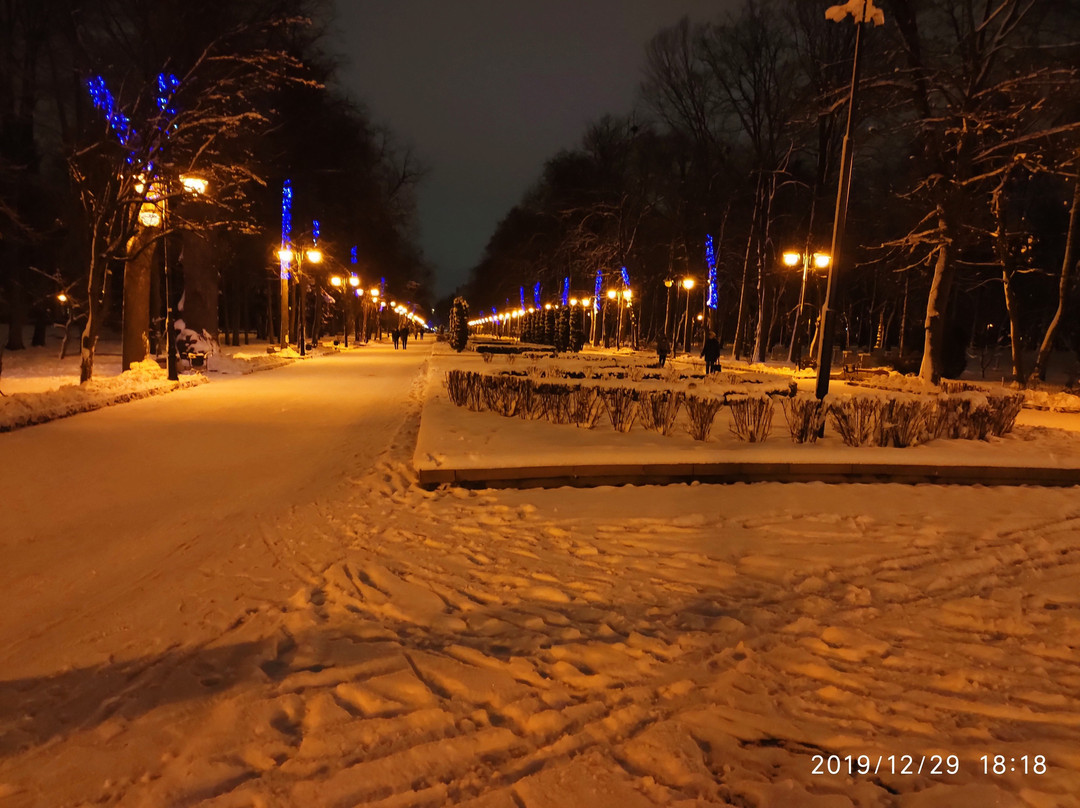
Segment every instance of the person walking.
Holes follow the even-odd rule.
[[[718,362],[721,351],[721,346],[714,332],[709,331],[703,345],[701,355],[705,362],[707,375],[720,369]]]
[[[406,349],[409,336],[410,329],[408,325],[403,325],[400,330],[400,335],[401,345],[402,351]]]
[[[391,333],[393,343],[395,350],[399,348],[400,333],[398,329],[394,328]]]
[[[662,368],[665,366],[666,359],[670,351],[670,345],[666,334],[660,333],[657,338],[656,343],[656,350],[658,358],[658,366]]]

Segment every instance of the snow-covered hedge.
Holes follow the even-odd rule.
[[[823,403],[814,398],[795,395],[792,385],[763,385],[751,395],[736,383],[715,381],[689,392],[643,387],[640,371],[630,371],[626,385],[598,384],[592,379],[574,380],[531,367],[527,371],[492,374],[450,369],[444,379],[449,398],[455,405],[533,420],[546,417],[550,422],[593,428],[605,411],[615,431],[628,432],[638,419],[647,430],[672,435],[680,409],[686,411],[687,430],[695,440],[708,441],[717,414],[726,405],[731,413],[731,434],[747,443],[765,441],[771,430],[775,395],[782,399],[791,437],[794,443],[815,442],[827,416],[846,445],[910,447],[938,438],[983,439],[1011,432],[1024,401],[1022,394],[966,391],[932,396],[886,392],[834,397]]]
[[[169,381],[165,370],[152,360],[134,363],[130,370],[113,377],[104,377],[82,384],[72,384],[44,392],[11,394],[0,398],[0,432],[42,423],[76,414],[167,392],[205,382],[204,375],[186,376],[179,381]]]

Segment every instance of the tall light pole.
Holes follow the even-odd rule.
[[[282,303],[281,308],[282,320],[281,329],[282,333],[281,340],[283,348],[287,346],[288,320],[289,316],[288,303],[288,286],[289,274],[288,269],[295,262],[296,274],[301,301],[298,313],[298,348],[301,356],[306,355],[304,325],[304,313],[302,304],[303,290],[302,268],[305,261],[317,264],[322,261],[323,255],[320,250],[313,248],[303,251],[295,251],[288,247],[279,250],[277,254],[282,268],[281,274],[282,286]]]
[[[673,278],[668,277],[663,282],[667,290],[666,294],[665,309],[664,335],[667,336],[669,327],[671,300],[671,289],[674,284]],[[674,342],[673,338],[670,342]]]
[[[363,290],[359,290],[360,280],[356,275],[351,275],[347,277],[335,275],[330,278],[331,285],[336,288],[342,290],[344,347],[348,349],[348,343],[350,300],[350,296],[360,296]]]
[[[821,317],[821,332],[819,343],[816,397],[820,400],[827,395],[830,381],[833,341],[835,296],[843,248],[853,160],[852,133],[859,81],[860,49],[862,29],[867,22],[872,22],[875,26],[884,24],[884,13],[874,6],[874,0],[849,0],[847,4],[834,6],[826,10],[826,18],[840,23],[850,12],[854,18],[856,31],[846,127],[843,139],[831,249],[832,262],[829,271],[825,299]]]
[[[690,322],[689,318],[690,304],[690,293],[695,285],[695,279],[688,277],[682,280],[681,285],[686,291],[687,298],[684,329],[684,353],[690,353]]]
[[[807,252],[787,251],[782,255],[783,263],[790,268],[802,263],[802,277],[799,302],[789,352],[789,361],[798,364],[801,354],[801,345],[799,341],[800,327],[802,323],[808,274],[811,263],[818,269],[823,269],[829,267],[831,263],[830,255],[816,252],[812,253]]]

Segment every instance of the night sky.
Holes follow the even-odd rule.
[[[423,250],[436,269],[436,292],[442,296],[464,282],[496,225],[538,176],[544,161],[561,149],[577,146],[587,125],[606,113],[623,114],[632,110],[644,60],[644,46],[655,33],[686,15],[696,21],[716,18],[738,0],[336,0],[339,16],[333,46],[345,62],[342,79],[350,96],[366,105],[377,122],[391,127],[429,169],[419,195]]]

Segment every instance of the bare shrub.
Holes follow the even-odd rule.
[[[666,390],[662,391],[642,391],[638,403],[640,418],[643,426],[650,431],[658,432],[666,436],[671,434],[674,428],[674,423],[682,403],[682,394],[677,391]]]
[[[511,351],[506,354],[507,363],[512,365],[516,362],[517,356],[515,352]]]
[[[544,405],[544,399],[540,392],[539,387],[532,378],[517,379],[518,404],[517,409],[517,415],[526,420],[536,420],[543,417],[545,412]]]
[[[484,362],[488,363],[492,362],[494,354],[489,351],[482,351],[481,356]]]
[[[782,403],[792,441],[797,444],[816,442],[824,426],[826,415],[826,409],[824,402],[814,396],[784,398]]]
[[[994,421],[994,415],[985,395],[973,392],[962,392],[954,395],[943,395],[938,397],[938,410],[933,426],[933,433],[938,437],[986,440],[990,434]]]
[[[834,427],[846,445],[856,447],[869,444],[876,436],[882,403],[880,399],[868,397],[847,397],[830,405],[829,410]]]
[[[488,409],[507,417],[513,416],[517,411],[520,399],[519,386],[519,380],[513,377],[505,376],[485,376],[483,388],[484,392],[484,402]]]
[[[459,370],[448,370],[444,377],[444,383],[446,387],[449,400],[456,406],[465,406],[468,395],[468,379],[465,371]]]
[[[459,370],[451,370],[446,373],[445,380],[448,396],[453,404],[457,406],[464,406],[473,411],[479,411],[484,409],[483,385],[483,377],[478,373]]]
[[[883,403],[879,414],[877,444],[883,446],[893,445],[898,448],[910,447],[927,441],[931,434],[932,425],[937,414],[936,404],[930,399],[916,399],[890,398]]]
[[[706,441],[710,434],[715,417],[723,405],[723,399],[701,397],[688,395],[684,399],[690,423],[688,431],[695,440]]]
[[[569,424],[574,422],[574,410],[573,406],[574,400],[573,391],[570,387],[560,384],[545,384],[539,386],[538,392],[543,402],[543,406],[546,417],[553,424]]]
[[[751,442],[763,442],[770,432],[774,407],[773,401],[767,396],[736,396],[728,398],[727,402],[731,415],[730,432],[740,440]]]
[[[572,420],[577,426],[588,429],[594,428],[605,406],[598,389],[594,387],[576,386],[571,393],[571,400]]]
[[[601,390],[600,394],[606,407],[610,421],[616,431],[624,433],[630,431],[638,413],[636,405],[636,390],[626,387],[613,387]]]
[[[987,395],[991,411],[991,420],[990,431],[992,435],[999,437],[1012,431],[1016,420],[1023,406],[1024,396],[1020,393],[997,395]]]

